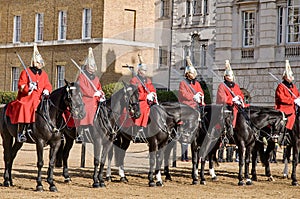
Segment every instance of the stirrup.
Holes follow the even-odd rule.
[[[17,141],[20,142],[26,142],[27,140],[26,136],[25,135],[25,134],[20,132],[20,133],[17,134]]]
[[[78,143],[82,143],[84,139],[83,137],[84,136],[80,134],[80,135],[77,136],[75,140],[77,144]]]

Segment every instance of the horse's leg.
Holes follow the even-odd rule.
[[[193,178],[192,184],[198,184],[198,172],[199,156],[199,150],[197,148],[197,144],[194,142],[193,141],[191,145],[192,161],[192,180]]]
[[[244,185],[243,178],[243,168],[245,160],[244,157],[245,154],[243,153],[245,153],[244,144],[242,144],[238,146],[239,160],[239,167],[238,180],[239,180],[238,184],[239,186],[243,186]]]
[[[105,181],[103,177],[104,169],[105,162],[107,157],[108,152],[111,150],[113,143],[109,140],[104,140],[105,143],[103,145],[101,159],[100,163],[100,167],[98,177],[100,183],[100,187],[105,187]]]
[[[298,186],[298,182],[296,176],[296,171],[298,163],[299,157],[299,151],[298,146],[294,146],[298,144],[294,144],[293,149],[293,153],[292,168],[292,172],[291,176],[292,180],[292,185],[294,186]]]
[[[172,180],[169,169],[169,162],[170,154],[176,143],[176,141],[171,141],[166,147],[164,154],[164,170],[165,180],[169,180],[172,181]]]
[[[37,181],[36,191],[43,191],[42,178],[42,168],[44,164],[43,157],[43,149],[44,145],[42,141],[40,140],[39,139],[36,143],[36,148],[37,156],[37,160],[38,158],[37,165],[38,170],[37,175],[38,173],[37,177],[36,181]]]
[[[206,158],[202,158],[201,161],[200,176],[200,180],[201,178],[200,183],[200,184],[205,185],[206,185],[206,180],[204,175],[205,167]]]
[[[275,148],[275,142],[268,142],[268,145],[266,150],[264,154],[265,154],[265,159],[263,161],[265,168],[265,174],[268,178],[268,181],[274,181],[274,179],[272,175],[271,176],[270,161],[270,157],[271,153]]]
[[[12,170],[12,166],[17,153],[22,146],[24,144],[21,142],[15,142],[13,146],[13,137],[9,135],[4,135],[6,136],[1,139],[3,139],[4,157],[5,166],[4,175],[4,181],[3,185],[7,187],[12,186],[13,186],[12,176],[11,174]]]
[[[155,185],[154,178],[153,173],[154,175],[154,169],[156,157],[156,152],[158,151],[157,148],[157,140],[155,139],[150,139],[149,141],[148,139],[149,145],[148,144],[149,148],[149,169],[148,176],[149,184],[148,182],[149,187],[154,187]]]
[[[217,149],[213,149],[213,151],[209,154],[208,158],[209,156],[209,174],[210,174],[213,181],[217,181],[218,179],[215,173],[214,166],[214,161],[217,161],[216,156]]]
[[[57,153],[55,164],[55,167],[59,168],[63,166],[63,156],[64,144],[65,146],[64,140],[61,140],[61,144]]]
[[[67,136],[65,136],[66,142],[62,153],[63,165],[63,170],[64,182],[69,183],[71,180],[71,178],[68,172],[68,160],[70,152],[70,151],[72,148],[74,143],[74,139],[71,138]],[[60,147],[61,149],[61,146]]]
[[[123,182],[128,182],[128,180],[125,175],[124,164],[124,162],[126,151],[128,148],[130,144],[130,140],[125,138],[121,138],[120,138],[114,142],[115,146],[115,158],[116,166],[118,167],[119,171],[120,181]],[[122,141],[120,140],[122,139]]]
[[[250,161],[251,153],[253,148],[254,142],[252,146],[248,146],[246,149],[245,158],[245,173],[246,185],[251,185],[253,184],[249,174],[249,169]]]
[[[112,181],[111,166],[113,154],[114,148],[114,146],[112,146],[108,152],[108,160],[107,164],[106,177],[106,181],[110,182]]]
[[[251,176],[252,174],[251,180],[256,181],[257,181],[257,175],[256,168],[257,164],[258,152],[260,153],[260,156],[259,156],[263,162],[264,157],[263,146],[260,142],[256,142],[255,145],[255,146],[252,152],[252,163]]]
[[[98,169],[100,162],[99,160],[100,156],[101,141],[97,139],[94,139],[93,147],[94,149],[94,164],[93,181],[93,188],[98,188],[100,187],[98,175]]]
[[[161,175],[161,170],[162,162],[164,158],[164,149],[163,148],[159,149],[156,153],[156,166],[155,170],[156,180],[157,178],[156,186],[163,186],[163,183]]]
[[[50,186],[49,185],[49,190],[52,192],[57,192],[57,189],[54,183],[54,181],[53,176],[55,163],[57,151],[59,150],[61,142],[61,136],[59,136],[59,137],[54,143],[50,145],[49,160],[49,164],[47,174],[47,181]]]

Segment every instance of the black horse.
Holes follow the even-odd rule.
[[[251,106],[246,109],[240,109],[237,115],[236,126],[234,130],[234,136],[235,142],[238,147],[239,159],[239,164],[238,185],[244,185],[243,176],[243,172],[242,170],[245,164],[245,173],[246,185],[253,185],[252,181],[249,176],[249,168],[251,153],[253,158],[257,156],[257,151],[253,149],[256,143],[260,138],[262,134],[260,134],[263,128],[267,127],[273,129],[269,132],[273,132],[267,136],[271,138],[279,136],[279,134],[284,132],[286,120],[286,115],[282,112],[271,108]],[[252,164],[256,164],[256,157],[254,162],[252,160]]]
[[[150,166],[148,176],[149,183],[147,184],[151,187],[155,186],[162,186],[163,182],[161,178],[161,169],[164,152],[168,143],[172,140],[176,139],[182,142],[190,143],[193,139],[195,134],[198,130],[199,126],[200,116],[199,112],[186,105],[178,103],[167,103],[160,105],[152,105],[151,107],[148,125],[144,133],[145,134],[143,140],[148,144],[149,150],[149,164]],[[124,171],[124,160],[126,151],[129,146],[131,141],[135,135],[134,127],[126,130],[124,129],[118,136],[114,144],[115,154],[114,152],[116,165],[119,169],[119,174],[121,177],[121,181],[127,181]],[[108,176],[110,172],[111,161],[112,157],[110,155],[107,171]],[[156,184],[154,181],[154,173],[156,176]],[[107,177],[110,179],[110,176]]]
[[[293,157],[292,160],[292,171],[291,175],[292,183],[290,183],[294,186],[298,186],[298,183],[296,175],[297,166],[299,162],[299,155],[298,155],[300,151],[300,113],[298,109],[296,113],[296,118],[292,131],[288,136],[288,141],[289,139],[288,145],[284,147],[286,147],[286,156],[284,160],[283,159],[284,163],[283,178],[288,177],[288,163],[287,156],[289,156],[292,150]],[[265,159],[266,159],[265,167],[266,172],[266,176],[272,179],[271,171],[270,170],[270,166],[267,158],[269,157],[269,151],[274,148],[274,142],[270,142],[268,139],[268,145]],[[269,150],[268,149],[269,147],[271,149]]]
[[[105,186],[103,175],[104,166],[106,159],[108,151],[110,150],[119,130],[114,128],[111,124],[114,124],[121,114],[122,110],[126,109],[130,113],[128,116],[135,118],[137,118],[140,116],[139,101],[139,95],[136,86],[132,85],[128,85],[124,83],[124,87],[115,93],[104,103],[99,104],[95,117],[94,122],[94,126],[90,126],[88,131],[86,131],[85,137],[89,137],[86,139],[93,143],[94,151],[94,162],[93,187],[96,188]],[[74,142],[76,135],[76,127],[70,128],[65,127],[64,131],[65,139],[66,143],[62,145],[58,153],[58,157],[56,166],[63,166],[63,175],[65,179],[65,182],[69,182],[71,179],[68,170],[68,160],[69,154]],[[103,147],[102,151],[101,160],[100,156],[101,146]]]
[[[63,121],[62,114],[64,110],[69,109],[74,118],[82,118],[85,116],[84,105],[82,101],[82,96],[78,84],[66,82],[65,86],[55,90],[51,93],[48,99],[43,98],[43,99],[39,105],[35,115],[35,123],[32,124],[32,134],[26,134],[28,143],[32,143],[36,144],[38,173],[36,191],[43,191],[42,179],[41,175],[44,162],[43,157],[43,148],[48,145],[50,146],[48,174],[47,181],[50,186],[50,191],[57,191],[53,178],[53,172],[56,155],[60,145],[62,132],[60,131],[63,126],[57,127],[56,125],[58,121]],[[9,117],[6,114],[7,104],[2,110],[1,124],[0,127],[4,151],[4,161],[5,165],[4,176],[4,186],[8,187],[13,185],[12,177],[11,173],[14,159],[24,143],[17,142],[13,142],[13,138],[17,135],[18,124],[12,124]]]

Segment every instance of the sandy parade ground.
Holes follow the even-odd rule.
[[[238,173],[238,162],[222,163],[216,169],[216,173],[218,177],[218,181],[212,181],[208,173],[208,163],[206,169],[207,185],[192,185],[191,172],[192,162],[180,162],[180,144],[177,148],[177,168],[171,167],[172,181],[165,181],[163,187],[149,187],[147,178],[148,168],[148,149],[147,145],[142,143],[138,144],[131,144],[126,156],[125,163],[125,173],[129,181],[128,183],[120,183],[117,168],[113,165],[113,182],[107,182],[105,188],[92,188],[93,161],[92,144],[87,144],[86,160],[84,169],[80,167],[81,153],[81,145],[76,143],[71,151],[69,162],[69,172],[72,179],[71,183],[65,184],[62,175],[62,168],[55,168],[55,180],[58,191],[54,193],[49,191],[49,186],[45,180],[48,163],[48,157],[49,147],[45,147],[45,162],[43,170],[44,188],[44,192],[35,192],[37,174],[35,145],[29,144],[24,144],[15,161],[13,168],[13,181],[15,186],[7,188],[3,186],[3,168],[4,168],[2,143],[0,147],[1,155],[0,173],[1,175],[0,185],[1,198],[282,198],[300,198],[300,186],[295,187],[291,185],[291,179],[283,179],[282,174],[283,167],[282,158],[282,149],[278,150],[278,163],[272,163],[271,168],[275,181],[269,182],[264,175],[264,168],[258,163],[258,181],[251,186],[238,186],[237,171]],[[300,180],[299,167],[297,174]]]

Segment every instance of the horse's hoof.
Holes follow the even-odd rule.
[[[215,181],[213,182],[217,181],[218,181],[218,180],[217,176],[216,176],[212,178],[212,181]]]
[[[246,182],[246,185],[253,185],[253,183],[249,178]]]
[[[149,183],[149,187],[155,187],[155,185],[156,185],[154,181],[150,181]]]
[[[108,182],[112,182],[112,180],[111,176],[107,176],[105,180]]]
[[[197,185],[198,184],[198,180],[194,179],[192,182],[193,185]]]
[[[288,175],[287,174],[283,174],[283,179],[288,179]]]
[[[255,176],[250,179],[253,181],[258,181],[257,177]]]
[[[70,183],[72,181],[70,177],[66,177],[64,180],[65,183]]]
[[[51,192],[57,192],[58,191],[56,187],[57,186],[50,186],[49,189]]]
[[[274,176],[270,176],[268,179],[269,182],[272,182],[276,180],[272,177]]]
[[[93,188],[99,188],[100,186],[99,182],[95,182],[94,184],[93,182]]]
[[[127,183],[128,181],[129,180],[125,177],[121,177],[120,180],[120,182]]]
[[[166,175],[166,176],[165,180],[168,181],[172,181],[171,175]]]
[[[243,181],[239,181],[238,184],[238,186],[244,186],[244,182]]]
[[[156,186],[161,187],[163,186],[163,182],[161,181],[157,181],[156,184]]]
[[[200,184],[202,185],[206,185],[206,181],[202,181],[201,179]]]
[[[4,181],[3,186],[8,187],[12,186],[10,185],[12,184],[8,181]]]
[[[100,186],[101,188],[106,187],[106,186],[104,182],[100,182]]]
[[[41,185],[37,185],[36,187],[36,191],[41,192],[45,191],[43,190],[43,186]]]
[[[298,186],[298,182],[297,181],[293,181],[292,184],[294,186]]]

